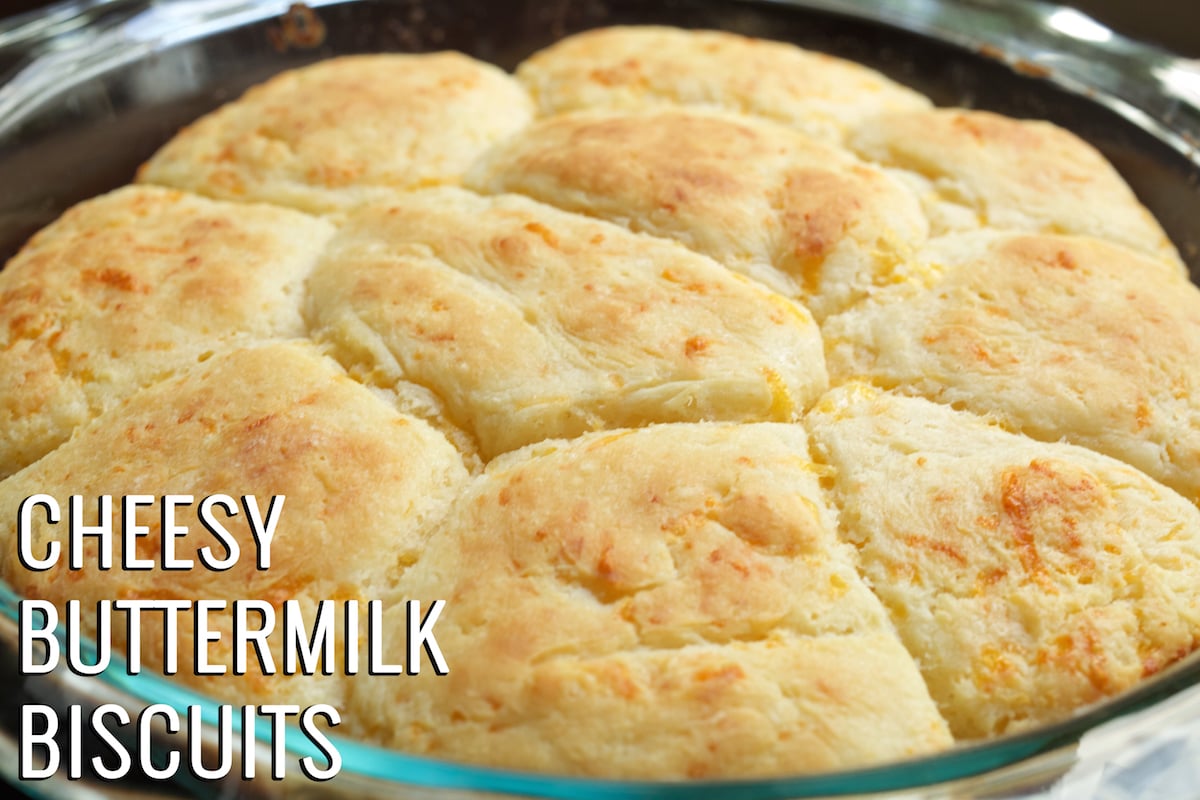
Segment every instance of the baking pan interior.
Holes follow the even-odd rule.
[[[156,49],[95,76],[63,75],[56,94],[0,133],[0,259],[7,260],[32,233],[72,204],[130,181],[136,168],[182,126],[276,72],[335,55],[365,52],[455,49],[511,69],[528,54],[571,32],[601,25],[651,23],[726,30],[777,39],[862,62],[930,96],[937,104],[976,107],[1019,117],[1047,119],[1072,130],[1104,152],[1164,226],[1196,278],[1200,272],[1200,169],[1194,161],[1103,104],[1058,87],[1044,76],[1017,71],[990,53],[975,52],[887,25],[782,2],[761,1],[675,0],[653,3],[630,0],[537,1],[450,0],[443,2],[369,0],[320,6],[317,12],[326,29],[319,47],[280,50],[272,34],[277,21],[270,19]]]
[[[867,19],[775,0],[667,0],[655,3],[626,0],[538,1],[444,0],[440,2],[366,0],[322,5],[315,10],[326,30],[317,47],[282,47],[276,17],[234,26],[216,25],[194,35],[182,30],[174,43],[132,51],[105,69],[62,74],[52,90],[17,117],[0,120],[0,264],[7,260],[31,234],[77,202],[131,181],[137,167],[184,125],[277,72],[336,55],[367,52],[457,50],[510,69],[534,51],[570,33],[606,24],[659,24],[720,29],[785,41],[864,63],[930,96],[937,104],[987,109],[1017,117],[1046,119],[1073,130],[1109,158],[1170,235],[1197,281],[1200,274],[1200,169],[1193,157],[1095,98],[1064,89],[1039,70],[1015,69],[990,50],[978,51]],[[859,771],[854,784],[860,791],[899,788],[980,772],[1074,740],[1089,726],[1163,696],[1197,679],[1200,662],[1194,655],[1188,663],[1113,703],[1073,721],[1035,733],[1011,738],[1006,744],[926,759],[898,772],[894,767]],[[760,781],[761,796],[791,796],[796,789],[843,792],[849,785],[817,777],[804,787]],[[21,683],[7,657],[0,674],[6,682]],[[0,69],[19,65],[18,61],[0,62]]]

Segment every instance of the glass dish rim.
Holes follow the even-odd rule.
[[[1123,694],[1053,724],[912,759],[863,768],[817,774],[711,781],[650,781],[580,778],[484,767],[418,756],[331,735],[343,761],[343,774],[424,787],[550,798],[649,798],[698,800],[735,794],[747,798],[815,797],[912,790],[986,775],[1075,742],[1098,725],[1164,701],[1186,686],[1200,683],[1200,651]],[[1143,128],[1196,164],[1200,164],[1200,64],[1110,32],[1101,40],[1075,37],[1050,23],[1064,8],[1033,0],[1021,0],[1001,7],[930,0],[724,0],[732,5],[770,5],[857,17],[923,35],[1005,61],[1018,70],[1045,70],[1045,79],[1108,108]],[[55,98],[51,88],[64,89],[152,52],[280,15],[288,2],[244,0],[194,0],[158,5],[149,0],[70,0],[0,23],[0,53],[75,37],[69,48],[41,53],[0,87],[0,132]],[[166,702],[182,714],[189,705],[200,705],[206,724],[215,725],[217,701],[149,672],[134,676],[114,667],[94,680],[147,703]],[[0,581],[0,624],[16,626],[19,597]],[[290,755],[323,758],[320,750],[300,737],[291,737]],[[952,8],[951,22],[933,22],[929,10]],[[313,0],[311,7],[350,4],[364,0]],[[155,19],[154,12],[170,6],[169,15]]]
[[[1081,735],[1103,724],[1166,701],[1189,686],[1200,685],[1200,654],[1199,650],[1123,694],[1083,709],[1063,721],[983,741],[959,744],[950,749],[915,758],[866,767],[822,773],[762,778],[678,781],[583,778],[474,765],[409,754],[327,732],[341,756],[343,773],[378,780],[391,780],[426,788],[485,791],[496,795],[560,798],[675,800],[709,800],[731,796],[770,799],[840,796],[913,790],[981,776],[1074,743]],[[111,667],[98,677],[71,677],[93,682],[145,704],[165,703],[184,715],[189,706],[199,706],[204,724],[215,727],[221,702],[152,672],[129,674],[116,653]],[[6,582],[0,581],[0,623],[15,640],[21,598]],[[311,741],[292,735],[287,749],[290,758],[312,757],[322,764],[325,756]],[[93,664],[96,654],[94,643],[84,641],[80,657]],[[67,646],[62,625],[55,631],[61,647]],[[235,714],[234,730],[241,730]]]

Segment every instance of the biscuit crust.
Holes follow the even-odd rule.
[[[1045,121],[1013,119],[987,111],[956,109],[928,109],[894,114],[867,121],[848,136],[846,146],[864,158],[896,170],[919,194],[935,234],[981,228],[1008,229],[1033,233],[1083,235],[1115,242],[1165,261],[1186,275],[1176,249],[1152,215],[1143,207],[1117,172],[1096,149],[1069,131]]]
[[[688,109],[669,109],[644,112],[584,112],[554,117],[534,124],[522,135],[491,150],[466,178],[469,187],[486,192],[517,192],[566,209],[622,224],[633,230],[670,238],[807,305],[818,319],[863,297],[876,284],[890,282],[893,270],[926,238],[927,226],[916,197],[894,179],[837,148],[813,140],[781,126],[743,116]]]
[[[717,31],[688,31],[656,26],[616,26],[573,35],[531,56],[517,68],[516,77],[529,89],[543,117],[590,108],[634,110],[667,106],[699,107],[731,111],[780,122],[820,141],[839,142],[847,128],[884,112],[927,109],[929,99],[859,64],[777,42]]]
[[[144,386],[160,381],[211,353],[241,343],[302,335],[304,328],[300,313],[301,285],[334,228],[325,221],[296,212],[264,205],[232,205],[155,187],[127,187],[76,206],[38,234],[0,271],[0,475],[9,475],[58,446],[80,426]]]
[[[279,620],[285,600],[300,600],[302,613],[312,615],[319,600],[375,599],[399,580],[452,500],[465,486],[467,471],[458,452],[441,435],[421,421],[396,412],[308,343],[282,342],[226,352],[133,396],[127,403],[95,419],[67,443],[0,486],[0,506],[14,511],[27,495],[52,494],[65,509],[68,495],[84,496],[85,524],[97,525],[98,496],[115,496],[113,570],[101,569],[96,538],[86,539],[82,570],[68,570],[65,557],[49,572],[30,572],[17,563],[15,532],[6,526],[0,573],[20,594],[59,602],[82,600],[85,634],[95,636],[93,609],[99,600],[262,600],[271,604]],[[215,544],[196,516],[200,500],[214,494],[257,496],[265,513],[270,496],[285,496],[271,549],[271,568],[257,570],[254,541],[244,513],[229,520],[226,526],[238,542],[242,555],[229,570],[123,570],[121,496],[136,493],[159,499],[139,512],[136,521],[149,529],[135,555],[157,560],[161,538],[161,496],[168,494],[190,495],[196,500],[177,517],[190,531],[175,542],[177,551],[194,559],[198,548]],[[180,680],[229,702],[258,704],[270,702],[343,704],[346,684],[340,654],[332,676],[264,674],[252,657],[245,676],[196,677],[191,616],[179,615]],[[152,670],[162,669],[164,628],[161,618],[147,613],[141,631],[143,663]],[[231,616],[213,616],[222,641],[207,648],[209,662],[232,668]],[[60,541],[66,552],[66,511],[61,524],[51,525],[35,514],[34,552],[45,553],[49,541]],[[129,633],[117,626],[113,646],[122,649]],[[271,640],[276,665],[283,665],[278,636]]]
[[[802,427],[778,424],[674,424],[542,443],[495,459],[460,497],[440,533],[405,576],[410,593],[446,598],[443,650],[469,654],[443,678],[424,673],[407,681],[362,680],[353,687],[353,718],[370,724],[369,734],[405,750],[485,764],[573,774],[694,779],[734,774],[775,775],[899,759],[947,746],[950,737],[908,653],[900,645],[878,601],[855,571],[853,550],[837,540],[835,514],[825,501]]]
[[[419,55],[386,54],[343,57],[281,74],[185,128],[140,169],[139,181],[176,187],[231,201],[262,201],[312,212],[338,211],[368,200],[384,199],[396,191],[458,182],[470,163],[490,145],[520,130],[532,116],[531,102],[519,84],[497,68],[454,52]]]
[[[1125,690],[1195,648],[1200,637],[1200,514],[1195,506],[1133,468],[1080,447],[1035,442],[943,405],[850,384],[832,391],[806,419],[817,458],[832,468],[843,539],[857,549],[861,571],[885,606],[956,738],[979,739],[1065,718],[1078,708]]]
[[[682,420],[785,421],[797,418],[827,387],[819,330],[803,308],[671,242],[653,239],[515,196],[485,198],[454,188],[413,193],[392,203],[359,209],[334,238],[309,283],[308,309],[317,339],[329,342],[343,363],[384,386],[414,382],[443,399],[449,420],[473,436],[485,460],[541,439],[576,435],[591,430]]]
[[[996,417],[1010,428],[1044,441],[1067,440],[1128,462],[1194,501],[1200,498],[1200,415],[1194,366],[1200,356],[1200,290],[1162,262],[1102,241],[1078,237],[977,233],[939,239],[917,258],[924,279],[897,286],[868,303],[827,322],[823,332],[836,382],[856,378]]]

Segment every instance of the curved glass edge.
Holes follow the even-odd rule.
[[[163,48],[284,14],[291,0],[173,0],[164,3],[151,0],[72,0],[49,7],[45,19],[19,17],[0,29],[0,137],[7,133],[18,120],[50,102],[64,89],[64,75],[75,85],[144,57]],[[349,0],[310,0],[307,5],[317,8]],[[4,64],[16,64],[7,75],[3,70]]]
[[[19,72],[44,59],[50,59],[54,53],[81,53],[91,47],[102,31],[111,30],[121,21],[147,9],[153,0],[66,0],[43,9],[30,11],[0,22],[0,97],[4,96],[7,85],[12,83]]]
[[[1164,141],[1194,163],[1200,164],[1200,60],[1183,59],[1165,50],[1122,36],[1077,10],[1037,0],[950,2],[943,0],[757,0],[769,4],[817,9],[878,21],[955,44],[1002,61],[1018,72],[1050,81],[1113,110]]]
[[[1114,110],[1160,138],[1195,163],[1200,163],[1200,60],[1185,59],[1114,32],[1079,11],[1035,0],[948,2],[944,0],[732,0],[818,10],[874,20],[950,42],[1004,61],[1019,72],[1041,77]],[[10,120],[53,98],[65,74],[77,81],[107,71],[163,47],[283,14],[290,0],[68,0],[40,13],[18,16],[0,27],[0,135]],[[353,0],[312,0],[307,5],[317,8]],[[4,64],[24,66],[5,75]]]
[[[733,796],[750,800],[785,800],[789,798],[831,797],[943,787],[951,790],[946,796],[970,796],[944,785],[1009,768],[1014,776],[1032,772],[1052,781],[1074,764],[1073,746],[1083,734],[1106,722],[1151,707],[1190,686],[1200,684],[1200,652],[1126,693],[1056,724],[986,742],[961,745],[951,750],[901,762],[860,769],[814,775],[718,781],[666,782],[574,778],[467,765],[403,753],[330,735],[343,760],[343,775],[433,789],[471,791],[486,796],[514,796],[587,800],[711,800]],[[189,706],[199,706],[205,724],[216,726],[219,702],[153,673],[129,674],[117,657],[103,677],[85,678],[71,674],[62,678],[90,687],[89,695],[118,693],[104,700],[129,706],[164,702],[185,715]],[[16,640],[20,598],[6,583],[0,582],[0,638]],[[311,757],[324,764],[324,754],[306,738],[289,737],[289,758]],[[1021,761],[1046,754],[1056,754],[1048,763],[1022,767]],[[95,659],[95,647],[85,644],[83,658]],[[61,625],[56,634],[65,647],[65,634]],[[0,770],[10,774],[13,764],[3,764]],[[1002,776],[988,775],[999,783]]]
[[[1044,78],[1111,108],[1200,165],[1200,64],[1120,36],[1079,12],[1032,0],[954,4],[938,0],[732,0],[806,8],[869,19],[930,36],[1005,61],[1016,70]],[[1200,681],[1200,652],[1122,696],[1055,725],[896,764],[811,776],[733,781],[675,783],[579,779],[509,771],[433,760],[331,736],[343,758],[343,771],[359,777],[432,788],[551,798],[702,800],[733,795],[749,800],[851,795],[926,788],[974,778],[1046,754],[1057,754],[1047,769],[1052,776],[1071,766],[1073,746],[1085,732],[1111,720],[1151,706]],[[283,14],[288,0],[176,0],[167,4],[148,0],[69,0],[41,12],[18,16],[0,27],[0,132],[55,96],[69,74],[73,83],[96,76],[162,48]],[[153,674],[130,675],[116,667],[102,679],[77,679],[106,684],[136,702],[165,702],[183,713],[189,705],[201,705],[206,723],[216,725],[217,702]],[[14,629],[18,619],[18,596],[0,581],[0,622]],[[322,753],[302,736],[289,754],[322,759]],[[309,6],[320,7],[354,0],[311,0]],[[5,63],[21,63],[14,75],[2,71]],[[5,763],[0,769],[7,775],[14,765]]]
[[[37,9],[16,15],[0,23],[0,48],[36,48],[39,43],[62,39],[72,32],[93,25],[99,15],[124,6],[136,5],[140,7],[145,5],[145,0],[67,0],[42,9]]]

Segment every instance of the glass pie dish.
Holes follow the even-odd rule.
[[[851,0],[639,3],[342,2],[286,7],[282,4],[207,0],[165,4],[102,2],[63,5],[0,30],[0,168],[7,179],[0,203],[0,251],[10,256],[27,236],[76,202],[126,182],[139,164],[182,125],[280,70],[347,53],[457,49],[509,69],[531,52],[571,32],[610,23],[657,23],[727,30],[788,41],[864,63],[928,94],[939,104],[985,108],[1015,116],[1049,119],[1082,135],[1107,155],[1160,220],[1197,277],[1200,259],[1196,227],[1200,163],[1194,144],[1200,133],[1200,73],[1186,62],[1127,41],[1070,10],[1039,5],[855,2]],[[1131,713],[1147,708],[1150,728],[1166,734],[1187,699],[1181,692],[1200,681],[1200,657],[1193,655],[1126,694],[1053,725],[898,764],[834,774],[731,782],[652,783],[569,779],[457,765],[338,740],[342,771],[329,783],[310,783],[293,768],[287,781],[231,782],[222,792],[264,795],[463,797],[514,796],[593,798],[817,797],[894,792],[934,797],[1013,796],[1040,791],[1066,771],[1112,754],[1094,740],[1129,747],[1134,738],[1101,725],[1146,725]],[[111,670],[100,677],[19,675],[16,597],[6,590],[0,622],[4,677],[11,686],[4,735],[6,776],[15,778],[18,709],[24,702],[97,704],[203,706],[214,738],[215,704],[161,679]],[[104,785],[53,779],[23,788],[50,796],[118,792],[130,796],[210,796],[216,787],[180,778],[169,784],[147,779]],[[321,754],[294,746],[291,759]],[[1190,757],[1170,738],[1175,760]]]

